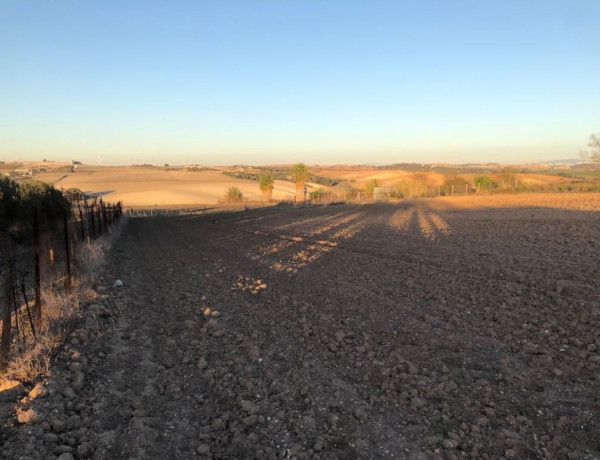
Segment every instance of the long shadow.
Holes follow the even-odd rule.
[[[317,401],[330,411],[343,414],[343,409],[331,403],[351,393],[376,408],[363,428],[368,431],[379,421],[388,426],[405,426],[407,418],[423,424],[418,436],[440,436],[439,446],[446,434],[462,432],[462,439],[477,444],[477,433],[489,440],[506,438],[507,432],[528,434],[516,437],[513,446],[523,458],[534,455],[541,448],[535,439],[560,437],[562,445],[597,453],[599,379],[600,277],[600,212],[536,207],[461,209],[430,207],[427,202],[387,203],[340,209],[313,208],[287,212],[259,211],[249,227],[244,229],[243,215],[216,218],[208,216],[183,221],[163,219],[160,230],[180,243],[181,258],[189,257],[192,244],[202,244],[201,267],[219,263],[218,286],[239,304],[237,312],[244,331],[265,328],[265,318],[278,318],[281,331],[267,326],[265,333],[271,346],[281,348],[280,368],[324,385],[336,380],[340,396]],[[235,290],[238,278],[263,281],[269,286],[263,296]],[[493,457],[503,455],[507,446],[491,443],[480,447]],[[319,365],[295,368],[293,360]],[[400,212],[405,218],[397,227],[393,216]],[[312,237],[321,222],[325,224],[317,239]],[[559,457],[560,446],[546,447]],[[283,228],[291,238],[282,239]],[[440,420],[426,426],[424,420]]]

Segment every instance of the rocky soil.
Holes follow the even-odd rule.
[[[284,210],[273,209],[204,217],[132,219],[115,247],[96,302],[86,307],[90,313],[69,339],[48,381],[16,405],[18,420],[3,427],[1,458],[175,458],[408,458],[412,459],[463,458],[600,458],[600,208],[597,195],[582,195],[561,207],[561,194],[545,200],[489,197],[487,204],[452,199]],[[116,279],[123,280],[123,287],[111,287]]]

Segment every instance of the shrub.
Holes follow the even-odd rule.
[[[492,179],[488,176],[479,176],[474,179],[474,184],[481,189],[490,189],[492,186]]]
[[[323,188],[318,188],[310,192],[309,196],[311,201],[320,202],[323,198],[325,196],[325,192]]]
[[[365,187],[364,191],[367,193],[373,193],[375,188],[381,187],[380,186],[380,184],[378,180],[376,179],[371,179],[367,184]]]
[[[227,188],[226,197],[227,201],[232,202],[239,202],[243,200],[243,194],[240,189],[234,186]]]

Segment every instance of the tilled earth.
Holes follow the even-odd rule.
[[[19,407],[32,421],[5,430],[2,458],[205,458],[600,458],[600,199],[598,195],[545,195],[541,197],[494,197],[267,210],[189,218],[132,219],[115,247],[96,303],[86,307],[95,312],[70,338],[47,386]],[[110,287],[117,278],[123,281],[124,287]]]

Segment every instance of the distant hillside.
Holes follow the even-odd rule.
[[[572,159],[552,160],[539,162],[539,164],[550,165],[572,165],[584,162],[581,158],[570,158]]]

